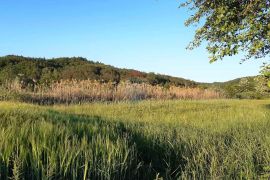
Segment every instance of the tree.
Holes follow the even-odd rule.
[[[208,43],[207,48],[211,55],[211,62],[221,59],[226,56],[236,55],[240,51],[247,51],[246,58],[256,57],[257,58],[264,57],[270,53],[270,2],[266,0],[193,0],[187,0],[187,2],[181,5],[188,7],[195,12],[186,22],[186,26],[204,21],[202,26],[197,29],[194,40],[189,47],[191,49],[200,45],[205,39]]]
[[[224,57],[238,54],[240,52],[245,52],[245,60],[252,58],[256,58],[269,57],[270,53],[270,0],[188,0],[181,6],[188,7],[194,14],[184,23],[188,26],[193,25],[199,25],[196,31],[194,39],[187,48],[191,49],[200,46],[203,41],[208,41],[207,49],[210,54],[210,62],[212,62],[223,59]]]
[[[270,80],[269,81],[270,78],[270,64],[264,64],[264,66],[262,68],[261,72],[265,77],[266,78],[269,80],[268,83],[269,88],[270,86]]]
[[[101,81],[106,83],[110,82],[115,84],[115,85],[119,84],[121,76],[120,78],[120,76],[119,72],[116,70],[109,68],[103,68],[101,71]]]

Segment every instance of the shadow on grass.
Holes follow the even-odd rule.
[[[49,105],[66,104],[66,105],[73,104],[78,104],[90,102],[92,102],[95,100],[91,97],[83,97],[71,99],[68,99],[56,97],[52,97],[46,96],[47,97],[37,96],[33,96],[26,94],[22,94],[24,95],[20,95],[20,101],[27,103],[30,103],[40,105]]]
[[[46,150],[48,143],[58,148],[53,149],[57,168],[54,179],[72,179],[74,171],[78,174],[77,179],[83,179],[84,176],[83,169],[85,161],[89,161],[92,168],[88,175],[90,179],[136,179],[140,180],[149,179],[155,179],[158,174],[165,179],[180,179],[183,172],[189,177],[193,175],[201,175],[202,179],[207,179],[208,172],[212,155],[207,152],[200,152],[201,150],[208,151],[212,146],[217,158],[223,155],[218,153],[229,150],[231,146],[241,140],[242,144],[253,132],[253,128],[246,132],[244,131],[243,138],[239,139],[235,138],[242,129],[248,129],[241,125],[241,129],[235,127],[228,131],[223,133],[216,133],[212,134],[201,128],[182,124],[180,128],[175,128],[172,126],[165,127],[165,122],[161,127],[146,123],[126,122],[122,119],[117,120],[107,119],[101,116],[92,116],[58,111],[51,109],[47,109],[44,111],[31,113],[31,111],[16,111],[6,114],[0,115],[2,122],[1,126],[6,125],[10,127],[11,133],[9,136],[18,136],[21,147],[25,149],[27,156],[24,160],[24,165],[22,170],[24,179],[40,179],[42,170],[40,166],[35,167],[35,162],[49,157]],[[61,161],[61,156],[66,150],[65,142],[62,142],[67,138],[72,143],[72,137],[76,140],[71,149],[77,153],[78,148],[80,148],[80,154],[78,164],[67,169],[65,173],[61,172],[58,167]],[[0,179],[7,179],[13,176],[14,156],[8,154],[7,156],[12,159],[6,163],[0,157]],[[34,161],[27,160],[32,158],[35,154],[31,151],[32,143],[28,140],[36,137],[40,149],[42,157],[38,156]],[[258,172],[264,172],[263,167],[258,166],[259,162],[254,162]],[[232,177],[238,177],[238,170],[233,168],[231,172]],[[96,151],[86,159],[86,154],[88,149]],[[200,156],[198,167],[196,161],[191,158]],[[67,154],[67,158],[76,158],[77,156],[73,154]],[[107,157],[112,155],[113,157],[107,165]],[[105,172],[107,167],[111,168],[109,174]],[[85,148],[81,148],[81,143],[86,144]],[[211,143],[210,146],[204,147],[205,143]],[[15,150],[11,146],[10,150],[16,152]],[[7,144],[13,141],[6,140]],[[46,131],[47,127],[53,129]],[[255,157],[257,152],[253,151]],[[178,135],[182,134],[183,139]],[[29,139],[30,135],[35,135]]]
[[[265,105],[266,108],[269,109],[270,109],[270,104]]]
[[[99,116],[77,115],[76,114],[62,113],[53,110],[49,110],[47,114],[49,116],[45,119],[48,119],[54,124],[62,123],[69,126],[72,126],[73,134],[80,138],[84,136],[89,136],[87,137],[95,136],[96,133],[109,137],[111,141],[116,143],[116,139],[121,138],[127,140],[130,147],[135,147],[136,158],[132,164],[136,164],[136,167],[127,167],[132,169],[133,173],[131,175],[135,177],[127,177],[123,179],[155,179],[157,174],[158,174],[166,179],[174,179],[178,177],[184,169],[186,164],[186,160],[181,157],[181,154],[176,154],[175,150],[172,146],[168,141],[162,141],[157,137],[150,134],[144,134],[140,132],[140,129],[143,129],[145,124],[141,123],[134,124],[124,123],[120,120],[118,121],[106,119]],[[99,132],[93,132],[86,131],[85,126],[95,126]],[[178,148],[185,147],[189,145],[183,143],[182,146],[178,146]],[[178,152],[182,152],[179,149]]]

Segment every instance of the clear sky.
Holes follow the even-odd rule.
[[[240,65],[240,57],[233,57],[213,64],[209,64],[208,55],[204,47],[191,51],[184,49],[193,38],[195,27],[184,27],[184,22],[190,13],[186,9],[178,8],[180,2],[176,0],[4,0],[0,4],[0,56],[12,54],[35,57],[44,57],[49,58],[53,57],[80,56],[90,59],[119,67],[136,69],[141,71],[158,73],[181,77],[203,82],[224,81],[244,76],[254,75],[258,74],[262,61],[256,60],[252,60]]]

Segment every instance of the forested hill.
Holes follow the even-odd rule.
[[[96,80],[102,82],[111,82],[118,83],[121,81],[129,81],[132,83],[147,83],[153,85],[173,85],[181,87],[194,87],[198,85],[196,82],[190,80],[163,75],[158,74],[141,72],[136,70],[126,69],[122,69],[107,65],[101,63],[88,60],[80,57],[47,59],[43,58],[34,58],[19,56],[10,55],[8,56],[0,57],[0,82],[1,84],[7,81],[13,80],[17,78],[21,78],[41,84],[47,84],[55,81],[71,79],[82,80],[90,79],[91,80]]]

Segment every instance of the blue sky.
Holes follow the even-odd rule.
[[[35,57],[46,57],[81,56],[89,59],[124,68],[131,68],[147,72],[152,72],[187,78],[202,82],[224,81],[244,76],[257,75],[263,60],[252,60],[248,61],[243,64],[239,64],[241,57],[231,57],[219,62],[209,64],[208,55],[203,46],[192,51],[184,49],[192,39],[194,34],[195,27],[185,27],[184,22],[190,13],[186,9],[178,8],[180,1],[172,0],[56,0],[9,0],[0,2],[0,56],[11,54]]]

